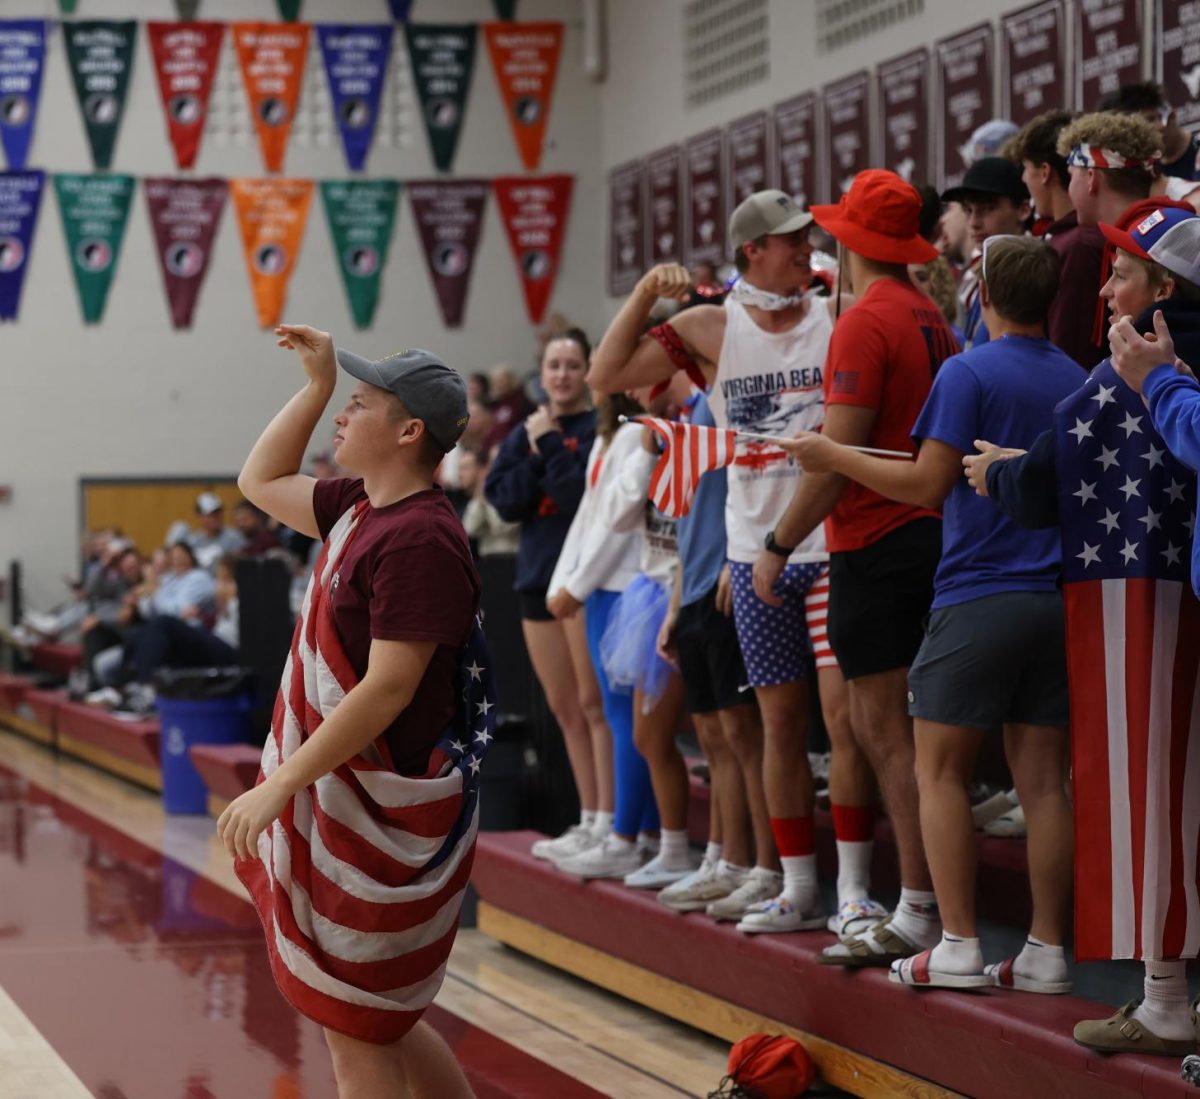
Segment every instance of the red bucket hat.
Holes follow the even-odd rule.
[[[814,220],[848,249],[876,262],[897,263],[924,263],[936,259],[939,254],[936,248],[919,235],[921,201],[917,190],[891,171],[870,168],[857,174],[850,188],[836,205],[817,205],[810,208]]]

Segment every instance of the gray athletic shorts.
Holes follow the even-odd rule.
[[[948,725],[993,729],[1007,723],[1067,726],[1069,713],[1062,598],[1058,592],[1005,592],[931,611],[924,639],[908,675],[909,714],[913,717]]]

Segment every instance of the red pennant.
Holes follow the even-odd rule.
[[[565,230],[573,184],[573,175],[550,175],[541,177],[500,177],[491,181],[523,284],[529,316],[534,325],[540,323],[552,292],[558,269],[558,261]]]
[[[151,21],[146,23],[158,77],[158,82],[170,139],[174,148],[179,169],[189,169],[193,166],[204,130],[206,114],[224,33],[224,24],[215,22],[164,23]]]
[[[485,37],[500,90],[523,164],[528,171],[536,171],[539,165],[561,49],[563,32],[562,23],[501,23],[484,23]]]
[[[304,73],[308,52],[309,25],[298,23],[234,23],[233,30],[245,86],[267,171],[273,173],[281,172]]]

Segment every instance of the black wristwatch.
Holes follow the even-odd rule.
[[[774,534],[774,530],[767,532],[764,544],[764,548],[769,552],[784,558],[789,558],[794,551],[795,553],[795,547],[786,547],[779,544],[776,540]]]

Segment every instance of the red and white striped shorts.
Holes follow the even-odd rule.
[[[805,598],[805,612],[809,636],[817,668],[837,667],[837,661],[828,639],[827,630],[828,601],[829,597],[829,571],[826,567],[809,590]]]

